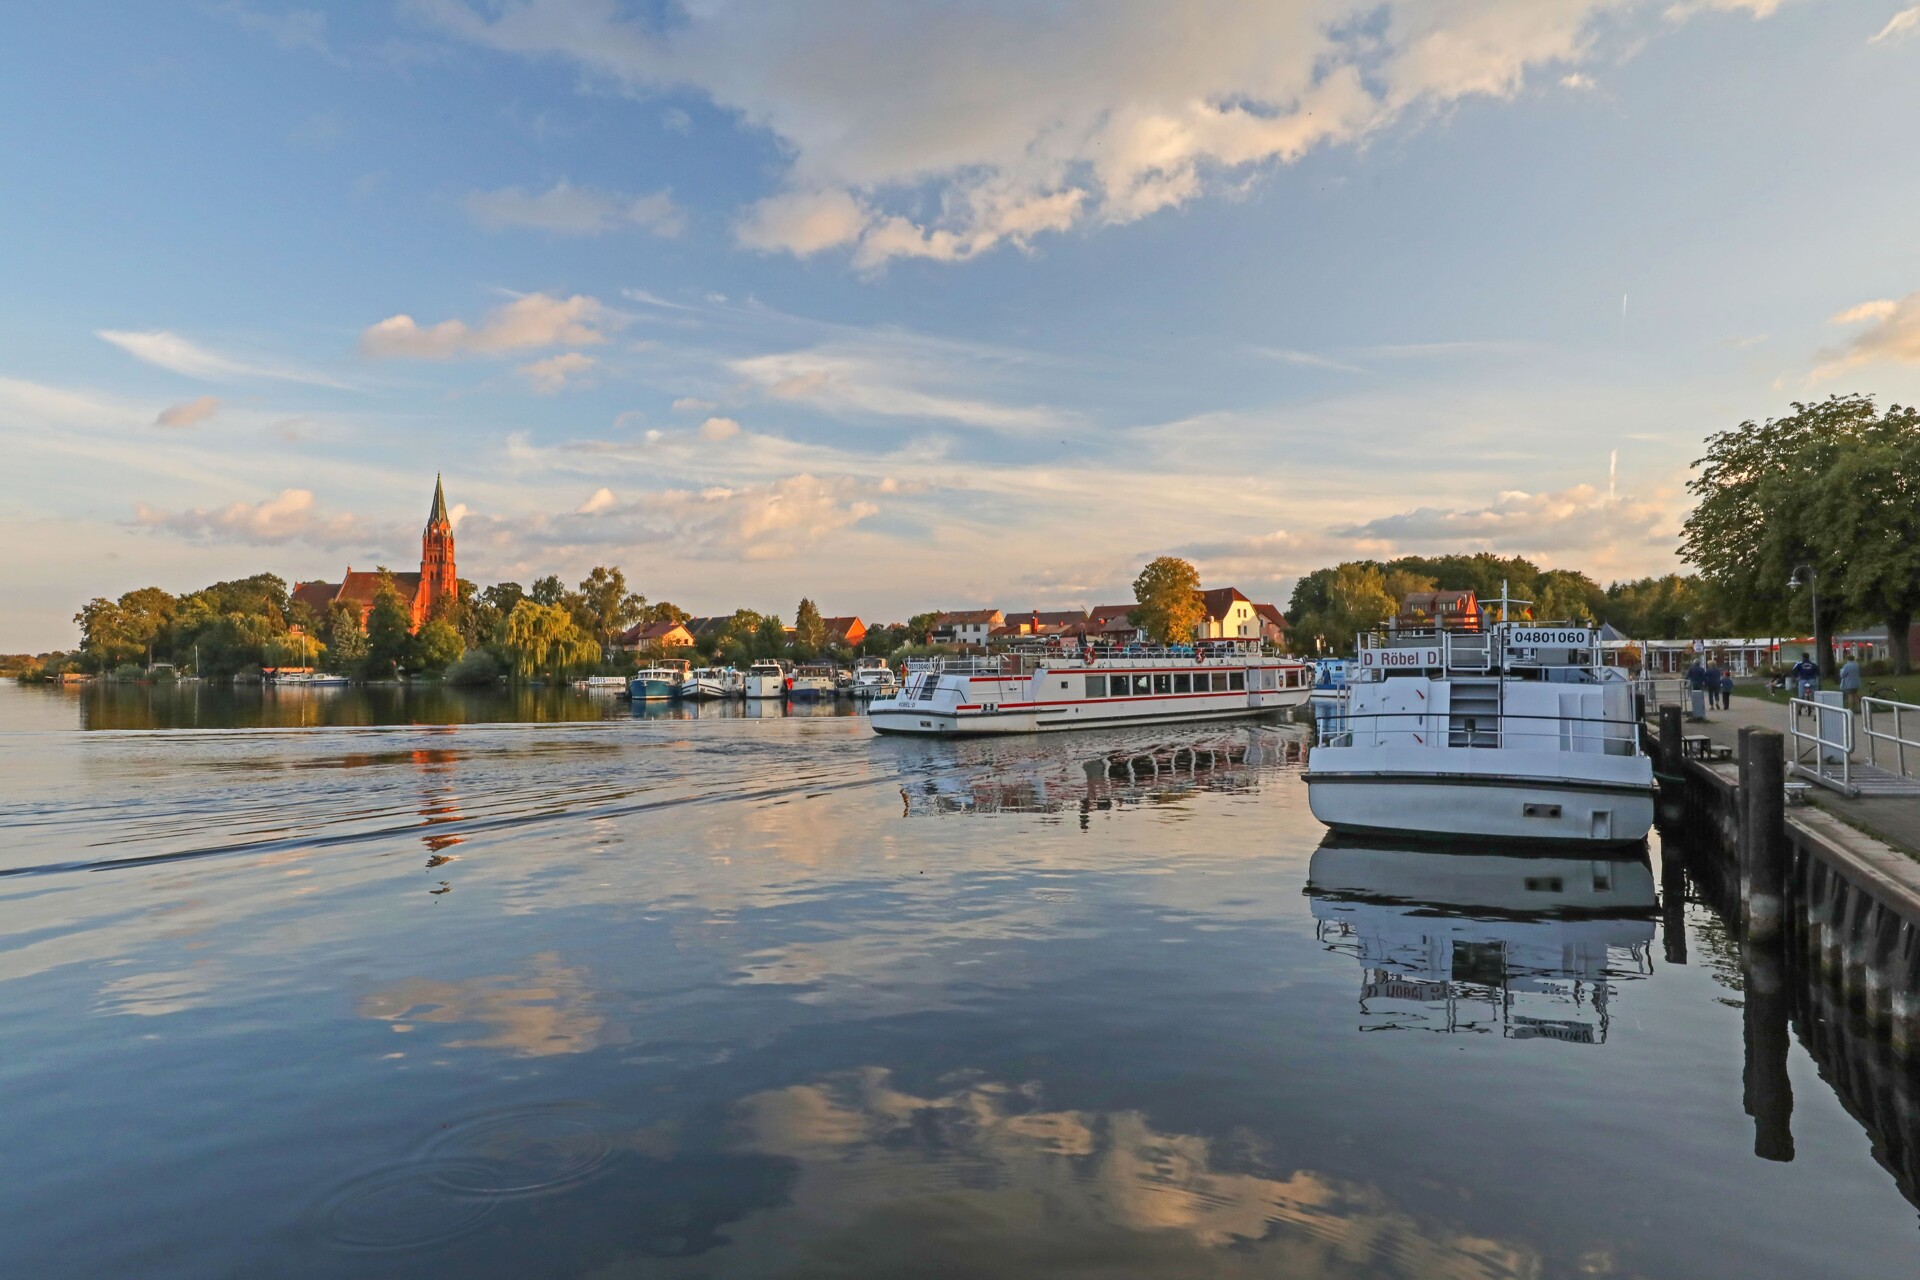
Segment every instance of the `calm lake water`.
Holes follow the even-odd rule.
[[[1286,726],[1174,728],[956,744],[880,739],[844,708],[644,714],[576,695],[110,688],[81,692],[0,686],[0,1154],[0,1259],[19,1277],[387,1276],[1902,1277],[1920,1273],[1912,1165],[1920,1089],[1814,994],[1789,984],[1767,1006],[1792,1022],[1782,1069],[1748,1062],[1756,1016],[1738,948],[1662,860],[1453,855],[1328,842],[1306,808],[1299,730]]]

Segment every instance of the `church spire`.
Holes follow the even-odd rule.
[[[444,496],[440,474],[436,473],[436,486],[428,523],[429,527],[436,523],[451,524]]]

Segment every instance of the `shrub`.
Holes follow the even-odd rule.
[[[501,674],[500,664],[491,652],[483,647],[468,650],[446,669],[444,678],[448,684],[463,687],[482,687],[494,685],[499,681]]]
[[[122,663],[112,671],[112,678],[117,681],[136,681],[142,678],[144,671],[138,664],[130,663]]]
[[[1892,674],[1892,663],[1886,659],[1872,659],[1862,664],[1862,674],[1871,677],[1884,677]]]

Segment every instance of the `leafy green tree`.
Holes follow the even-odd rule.
[[[760,616],[754,635],[753,650],[755,657],[768,658],[785,656],[789,650],[788,640],[784,625],[775,613]]]
[[[484,687],[497,684],[502,669],[497,658],[488,649],[476,647],[469,649],[445,670],[446,683],[462,687]]]
[[[335,601],[329,611],[326,638],[326,662],[329,669],[339,674],[358,675],[363,673],[369,654],[368,636],[362,624],[360,610],[350,603]]]
[[[1134,581],[1133,586],[1137,606],[1130,614],[1130,622],[1144,630],[1159,645],[1191,643],[1205,616],[1205,607],[1200,597],[1199,573],[1190,562],[1171,556],[1161,556],[1148,563]]]
[[[913,615],[905,625],[910,635],[910,643],[924,644],[930,642],[931,634],[940,616],[939,611],[930,611]]]
[[[1842,595],[1855,608],[1885,623],[1896,674],[1910,673],[1912,658],[1906,642],[1916,611],[1920,611],[1920,412],[1893,405],[1857,443],[1838,453],[1819,485],[1819,492],[1810,509],[1810,535],[1822,546],[1845,549],[1836,578],[1823,581],[1823,590]]]
[[[671,621],[681,623],[685,623],[693,617],[691,613],[667,601],[662,601],[643,607],[643,621],[651,622]]]
[[[825,647],[827,635],[825,623],[819,610],[810,598],[803,597],[796,609],[794,644],[800,654],[809,657],[817,655]]]
[[[1593,580],[1583,573],[1565,570],[1552,570],[1541,573],[1531,589],[1533,617],[1540,620],[1594,622],[1605,599],[1605,593]]]
[[[423,670],[442,671],[458,660],[465,650],[465,645],[460,634],[450,622],[441,617],[424,622],[415,638],[416,659]]]
[[[550,575],[535,581],[526,597],[543,606],[560,604],[566,593],[564,585],[557,575]]]
[[[368,644],[366,668],[371,674],[386,676],[400,669],[409,669],[418,666],[417,647],[411,630],[412,618],[410,607],[400,594],[391,573],[383,569],[372,607],[368,614],[366,627]]]
[[[536,676],[563,678],[576,672],[591,671],[600,661],[600,649],[596,640],[579,627],[569,612],[559,604],[542,604],[529,598],[516,605],[505,624],[504,645],[515,673],[524,678]]]
[[[577,613],[584,628],[605,648],[615,636],[640,620],[647,607],[645,598],[630,591],[622,570],[617,567],[596,566],[579,585],[580,606]]]

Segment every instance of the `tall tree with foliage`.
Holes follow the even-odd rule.
[[[559,605],[567,593],[564,584],[557,575],[549,575],[535,581],[526,596],[536,603],[544,605]]]
[[[329,610],[325,641],[326,645],[325,662],[329,669],[340,674],[359,675],[364,673],[369,653],[368,639],[362,623],[360,610],[350,603],[335,601]]]
[[[421,669],[428,671],[443,671],[460,658],[466,647],[458,630],[446,618],[432,618],[423,623],[415,638],[415,657]]]
[[[570,613],[559,604],[541,604],[529,598],[518,603],[507,619],[504,631],[504,646],[516,674],[524,678],[539,676],[562,679],[572,674],[591,670],[600,662],[601,651],[596,639],[580,628]]]
[[[1906,643],[1916,612],[1920,612],[1920,410],[1891,406],[1857,443],[1839,452],[1823,479],[1810,511],[1813,539],[1826,546],[1845,549],[1836,578],[1822,583],[1823,590],[1843,596],[1850,605],[1884,623],[1896,672],[1907,675],[1913,662]]]
[[[776,613],[760,616],[754,635],[753,650],[755,657],[772,658],[785,656],[789,651],[788,639],[784,625]]]
[[[1162,556],[1150,561],[1132,583],[1137,607],[1130,612],[1129,620],[1159,645],[1192,643],[1206,615],[1204,604],[1200,596],[1200,578],[1192,563],[1178,557]]]
[[[641,619],[647,607],[646,598],[630,591],[622,569],[617,567],[595,566],[579,585],[585,627],[603,647],[610,645],[614,637]]]
[[[1816,404],[1793,403],[1794,413],[1758,424],[1750,420],[1709,437],[1707,455],[1694,463],[1699,472],[1687,485],[1699,502],[1684,524],[1682,554],[1735,605],[1740,623],[1756,627],[1784,619],[1792,602],[1788,583],[1802,566],[1811,569],[1822,583],[1838,585],[1852,550],[1831,540],[1831,529],[1817,518],[1828,474],[1843,453],[1862,444],[1879,422],[1870,396],[1836,395]],[[1812,618],[1817,658],[1824,672],[1833,672],[1832,635],[1847,603],[1841,590],[1821,591],[1818,614]]]
[[[803,597],[796,608],[794,644],[801,655],[809,657],[817,655],[825,646],[827,635],[825,623],[820,611],[810,598]]]
[[[390,572],[382,568],[372,607],[367,616],[368,655],[365,667],[371,675],[385,676],[417,665],[417,653],[413,634],[411,609],[400,593]]]

